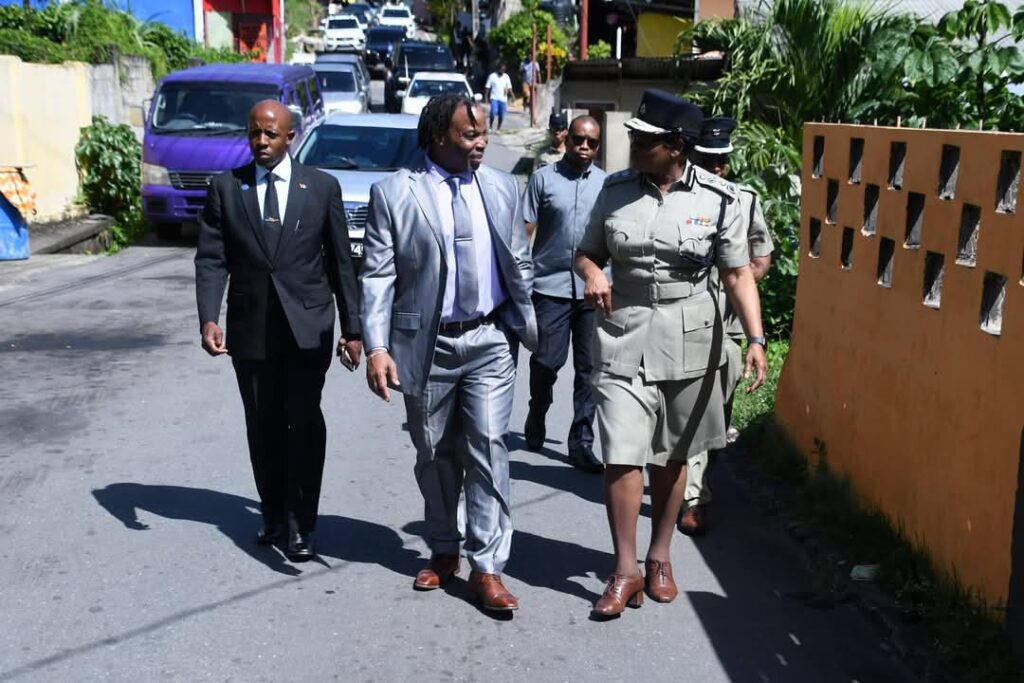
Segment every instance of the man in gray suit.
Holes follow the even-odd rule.
[[[511,411],[516,370],[517,339],[534,351],[538,334],[531,299],[533,275],[517,184],[512,176],[480,164],[487,145],[486,112],[465,95],[447,94],[432,99],[421,113],[417,139],[425,154],[422,167],[397,172],[372,186],[365,237],[361,311],[369,387],[387,402],[392,388],[404,393],[409,429],[417,454],[414,472],[425,502],[425,518],[432,556],[413,584],[417,590],[433,590],[447,583],[459,570],[461,537],[457,516],[460,494],[464,488],[466,500],[465,552],[471,569],[469,589],[486,610],[507,611],[518,609],[518,600],[502,586],[500,575],[509,557],[512,532],[510,513],[508,452],[504,443]]]

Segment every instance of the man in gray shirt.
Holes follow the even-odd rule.
[[[574,372],[574,413],[567,441],[569,463],[588,472],[603,472],[603,465],[593,452],[593,424],[595,408],[591,385],[592,360],[591,351],[595,311],[583,303],[584,284],[572,271],[576,247],[586,230],[594,203],[604,183],[606,173],[592,164],[600,143],[600,125],[588,115],[573,120],[566,143],[566,151],[561,159],[535,172],[528,182],[523,201],[523,215],[527,230],[533,239],[532,253],[535,275],[533,301],[538,323],[539,345],[530,362],[530,404],[524,432],[530,450],[541,450],[546,436],[545,415],[552,402],[552,391],[559,369],[566,363],[571,338]]]

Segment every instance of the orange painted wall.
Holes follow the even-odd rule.
[[[701,0],[699,7],[700,15],[699,20],[706,20],[714,17],[725,18],[734,18],[736,10],[736,0]]]
[[[1003,150],[1024,151],[1024,135],[808,123],[805,127],[801,230],[801,262],[792,346],[780,383],[776,412],[780,423],[803,451],[811,455],[815,437],[825,441],[830,467],[850,476],[858,492],[904,528],[908,536],[928,549],[939,566],[951,571],[990,600],[1006,599],[1010,572],[1010,549],[1024,411],[1024,195],[1013,214],[996,212],[997,179]],[[987,270],[1007,277],[1001,335],[993,335],[980,329],[983,282]],[[981,208],[975,267],[956,264],[962,207],[966,203]],[[940,308],[924,306],[925,253],[945,255]],[[959,173],[953,199],[939,198],[939,171],[943,145],[959,147]],[[920,249],[904,247],[909,192],[925,196]],[[902,189],[888,187],[891,142],[907,143]],[[877,234],[863,235],[865,191],[868,183],[879,186]],[[877,284],[881,238],[895,241],[891,288]],[[850,183],[851,137],[864,139],[862,181]],[[843,229],[853,228],[851,266],[841,267]],[[829,178],[837,182],[835,224],[826,221]],[[814,177],[814,137],[824,138],[822,177]],[[812,218],[821,221],[819,258],[810,257]]]

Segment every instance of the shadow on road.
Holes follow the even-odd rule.
[[[139,510],[167,518],[198,522],[214,526],[246,554],[277,572],[294,576],[302,573],[298,568],[288,563],[277,548],[256,545],[255,535],[262,522],[257,502],[241,496],[205,489],[164,485],[152,485],[122,482],[94,490],[93,494],[99,504],[129,529],[148,530],[149,526],[138,519]],[[402,540],[395,531],[387,527],[362,520],[322,514],[318,520],[316,549],[319,556],[339,559],[347,562],[377,564],[405,576],[414,577],[421,561],[417,552],[403,548]]]

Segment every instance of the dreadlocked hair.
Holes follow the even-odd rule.
[[[430,99],[421,112],[418,124],[418,146],[425,150],[436,140],[441,139],[447,132],[456,111],[461,107],[466,107],[471,120],[475,120],[476,115],[474,111],[477,105],[473,99],[464,93],[449,93],[438,95]]]

